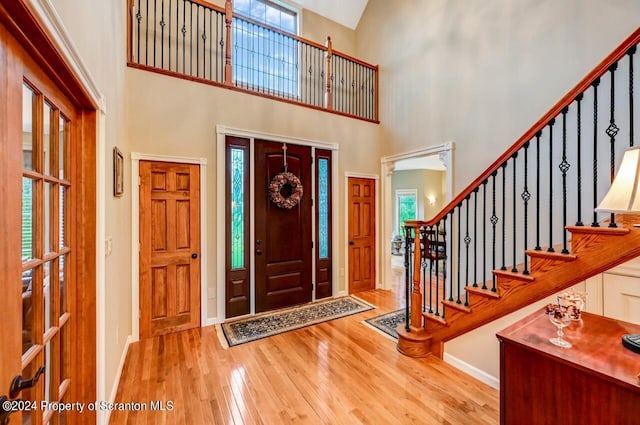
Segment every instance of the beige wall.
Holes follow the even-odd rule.
[[[471,182],[575,84],[638,26],[640,3],[636,0],[550,0],[528,1],[490,0],[470,2],[466,0],[422,0],[404,1],[370,0],[357,29],[357,57],[380,66],[380,116],[384,156],[450,141],[455,142],[454,195]]]
[[[190,82],[134,69],[127,69],[127,87],[129,95],[127,114],[132,118],[128,120],[127,136],[132,151],[149,154],[208,158],[206,199],[208,211],[208,233],[207,238],[209,258],[202,260],[207,261],[208,271],[207,281],[210,288],[216,288],[217,280],[216,256],[220,254],[216,250],[216,239],[223,236],[216,233],[217,214],[224,213],[224,206],[216,204],[217,178],[225,171],[216,169],[216,135],[215,126],[219,124],[236,128],[335,143],[339,144],[339,185],[334,190],[334,198],[340,205],[337,221],[339,235],[344,235],[344,176],[345,172],[377,174],[379,157],[378,129],[377,125],[233,91]],[[344,247],[342,243],[335,261],[336,267],[345,268]],[[208,317],[216,317],[216,303],[214,299],[209,299]],[[339,289],[345,290],[343,277]]]
[[[82,60],[87,66],[105,99],[107,111],[105,124],[106,140],[105,152],[107,177],[106,184],[106,235],[96,235],[98,243],[104,243],[107,236],[112,238],[112,254],[106,258],[106,354],[106,387],[104,396],[108,397],[114,381],[127,337],[131,332],[131,211],[131,203],[129,183],[129,148],[125,130],[126,115],[124,106],[126,102],[125,81],[126,48],[125,1],[102,1],[52,0],[53,4],[80,53]],[[112,149],[116,146],[125,154],[125,195],[115,199],[112,195]]]

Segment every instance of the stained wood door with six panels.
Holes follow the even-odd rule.
[[[197,327],[200,323],[200,208],[199,165],[141,161],[140,168],[140,337],[145,338]]]
[[[348,248],[349,270],[349,293],[357,292],[375,289],[375,180],[363,178],[348,178],[348,185],[348,222],[348,228],[349,244]]]

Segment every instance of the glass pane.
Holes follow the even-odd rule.
[[[24,262],[33,258],[34,258],[34,253],[33,238],[35,222],[35,216],[34,212],[35,206],[35,200],[34,183],[32,179],[27,178],[23,178],[22,205],[22,261]]]
[[[250,1],[248,0],[235,0],[233,3],[234,10],[245,14],[248,14],[250,7],[249,5]]]
[[[319,221],[318,225],[319,232],[318,236],[319,252],[319,258],[328,258],[329,254],[329,184],[328,159],[322,158],[318,160],[318,205]]]
[[[35,405],[36,409],[26,409],[22,410],[22,424],[29,425],[35,422],[35,415],[40,411],[38,405]],[[26,401],[31,402],[36,401],[36,394],[38,386],[35,387],[24,389],[20,392],[20,398]],[[34,376],[37,370],[36,363],[37,362],[33,361],[22,371],[22,377],[30,377]]]
[[[245,230],[244,226],[245,222],[245,211],[244,200],[245,196],[244,177],[245,172],[244,153],[243,149],[232,148],[231,151],[231,249],[231,269],[244,267],[244,248]]]
[[[281,26],[280,16],[281,14],[280,10],[270,7],[269,6],[266,10],[266,23],[277,28],[280,28]]]
[[[50,135],[51,131],[51,120],[52,110],[50,105],[45,102],[44,106],[43,125],[43,145],[44,155],[43,170],[44,174],[51,175],[51,170],[50,166],[51,160],[51,139]]]
[[[23,160],[25,169],[34,170],[33,157],[33,145],[34,139],[32,130],[33,128],[33,105],[35,96],[31,89],[27,85],[23,84],[23,104],[22,115],[23,147]]]
[[[51,230],[52,206],[51,202],[53,198],[53,184],[49,183],[45,183],[44,188],[44,207],[43,211],[44,229],[44,234],[43,232],[44,240],[43,249],[45,254],[53,251],[52,243],[51,238]]]
[[[285,12],[284,11],[281,15],[281,29],[288,31],[292,33],[297,33],[296,28],[295,15],[290,14]]]
[[[399,222],[398,224],[400,233],[402,233],[402,228],[405,220],[416,220],[416,195],[399,195],[398,202]]]
[[[54,322],[52,307],[52,263],[53,262],[49,261],[44,264],[43,275],[43,279],[44,309],[44,329],[45,333],[50,328]]]
[[[66,178],[65,169],[66,161],[66,152],[67,144],[65,138],[66,137],[65,126],[66,123],[62,115],[59,119],[59,145],[58,149],[59,153],[58,174],[59,178],[62,179]]]
[[[57,399],[57,391],[53,394],[52,375],[52,345],[51,340],[45,345],[45,363],[44,386],[44,400],[48,401],[52,401]]]
[[[33,285],[35,269],[31,269],[22,273],[22,352],[23,354],[35,344],[34,319],[34,308]]]
[[[69,343],[68,338],[69,334],[68,331],[69,327],[68,322],[60,329],[59,337],[60,339],[60,355],[59,359],[60,375],[60,383],[64,382],[64,380],[69,378],[69,374],[67,364],[67,360],[69,357]]]
[[[66,283],[67,279],[66,268],[67,255],[59,257],[59,292],[58,296],[60,301],[60,316],[67,312],[67,296]]]
[[[59,195],[59,248],[67,247],[66,232],[66,227],[65,229],[67,212],[65,208],[66,204],[66,199],[68,195],[68,188],[66,187],[60,186]]]

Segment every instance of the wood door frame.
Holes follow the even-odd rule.
[[[167,162],[200,165],[200,171],[200,289],[201,293],[200,302],[200,317],[201,327],[213,324],[212,319],[208,319],[207,304],[208,299],[207,262],[208,257],[207,240],[207,219],[206,190],[207,158],[200,158],[169,156],[131,152],[131,171],[132,208],[131,221],[132,229],[131,233],[132,265],[132,329],[131,342],[140,341],[140,312],[139,308],[140,298],[140,244],[139,240],[140,226],[140,214],[139,161]]]
[[[345,291],[342,295],[349,294],[349,251],[348,247],[349,237],[349,178],[358,178],[374,180],[375,184],[375,235],[374,239],[375,269],[375,284],[374,289],[382,288],[379,270],[380,270],[380,209],[380,192],[379,175],[375,174],[371,174],[354,172],[345,172],[344,194],[345,203],[344,224],[345,228],[344,235],[344,257],[345,271],[344,275]]]
[[[381,262],[382,289],[390,289],[390,284],[392,281],[391,258],[391,240],[394,227],[394,218],[392,205],[394,201],[394,195],[392,185],[392,176],[395,169],[395,163],[400,160],[422,157],[432,155],[439,155],[446,168],[446,202],[450,202],[453,192],[453,153],[455,146],[453,142],[450,141],[442,144],[419,149],[384,157],[380,159],[383,178],[381,180],[381,184],[380,191],[383,198],[382,223],[382,231],[381,235],[383,243],[380,249],[382,257],[386,260]]]
[[[255,176],[254,161],[254,141],[258,139],[267,141],[284,142],[291,144],[312,147],[312,156],[316,149],[331,150],[332,154],[331,182],[332,188],[338,188],[339,150],[338,144],[327,142],[268,133],[259,131],[235,128],[222,125],[216,125],[217,143],[217,167],[216,172],[217,180],[216,199],[217,205],[225,205],[225,179],[226,167],[225,160],[226,136],[232,136],[250,139],[250,153],[249,158],[251,175]],[[218,237],[217,241],[216,270],[217,282],[225,282],[225,238]],[[217,284],[217,308],[216,319],[210,320],[209,324],[221,323],[225,321],[225,301],[226,297],[224,284]],[[250,293],[252,294],[250,315],[255,314],[255,253],[253,248],[250,252]],[[255,240],[255,207],[254,202],[255,192],[255,180],[251,177],[249,191],[251,200],[250,213],[250,240]],[[346,294],[339,291],[339,268],[335,263],[332,270],[332,297]],[[332,230],[332,252],[337,253],[340,246],[338,230],[339,225],[333,225]],[[217,214],[216,229],[216,235],[225,235],[225,214]],[[340,203],[338,195],[334,194],[331,213],[333,220],[338,220]],[[312,210],[312,232],[315,241],[315,204]],[[315,286],[315,261],[312,261],[312,282]],[[315,242],[311,257],[315,258],[316,243]],[[315,301],[315,287],[311,299]],[[237,319],[244,316],[233,317]]]
[[[76,329],[74,338],[85,343],[80,345],[82,352],[77,354],[82,360],[73,359],[71,373],[77,376],[89,376],[90,380],[69,395],[75,401],[106,400],[106,326],[105,249],[99,235],[104,235],[106,224],[104,201],[106,194],[106,159],[105,150],[106,142],[105,125],[106,101],[87,67],[83,63],[80,55],[57,12],[49,0],[16,0],[0,6],[0,20],[48,76],[69,98],[80,111],[78,132],[82,143],[78,144],[76,154],[89,159],[81,162],[73,172],[75,180],[83,182],[75,208],[89,212],[76,222],[77,236],[76,250],[78,254],[75,270],[76,281],[94,282],[96,283],[77,287],[76,320],[87,325]],[[98,423],[105,423],[109,412],[97,412]]]

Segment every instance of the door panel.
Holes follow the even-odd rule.
[[[332,167],[332,152],[328,150],[322,150],[316,149],[315,154],[316,192],[315,197],[316,213],[316,234],[315,238],[316,242],[316,281],[315,299],[320,299],[332,296],[332,189],[331,185]]]
[[[200,326],[200,245],[199,166],[195,165],[158,162],[140,161],[140,337],[146,338]]]
[[[256,313],[303,303],[311,301],[312,288],[311,283],[312,240],[311,223],[311,156],[309,147],[291,145],[287,145],[287,170],[299,177],[304,188],[303,196],[299,204],[290,209],[279,208],[269,200],[267,188],[272,178],[277,174],[284,171],[283,145],[279,143],[255,140],[255,186],[256,190],[255,203],[255,240],[253,244],[256,266]],[[288,196],[286,189],[282,189],[283,196]]]
[[[349,241],[348,245],[349,271],[349,294],[366,290],[375,289],[375,179],[349,178],[348,183],[348,228]]]

